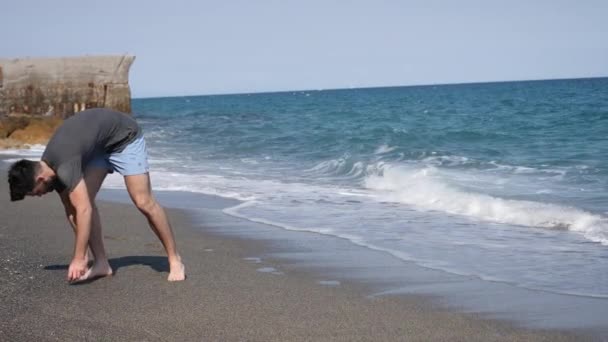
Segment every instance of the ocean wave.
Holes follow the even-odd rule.
[[[579,209],[555,204],[521,200],[511,200],[480,193],[465,191],[448,184],[439,170],[433,167],[424,167],[420,168],[397,166],[386,164],[379,173],[367,176],[364,181],[364,186],[369,189],[381,192],[381,196],[384,200],[402,203],[424,210],[430,210],[465,216],[484,221],[522,226],[555,229],[561,229],[581,233],[586,239],[608,245],[608,218]]]
[[[489,161],[488,165],[497,170],[506,172],[510,172],[514,174],[545,174],[549,176],[553,176],[557,178],[563,178],[567,174],[569,169],[564,167],[560,168],[556,167],[551,167],[544,165],[540,168],[532,167],[528,166],[512,165],[504,164],[494,161]],[[577,166],[575,168],[577,169],[581,166]]]
[[[350,154],[346,153],[341,157],[336,159],[326,160],[318,163],[312,167],[303,171],[306,173],[321,176],[360,175],[363,164],[362,162],[355,162]]]

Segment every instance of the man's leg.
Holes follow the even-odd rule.
[[[170,270],[168,281],[179,281],[185,279],[185,268],[177,251],[172,229],[164,210],[153,196],[151,188],[149,174],[144,174],[124,176],[126,186],[129,194],[133,202],[136,206],[146,217],[149,223],[150,227],[161,241],[166,251],[169,260]]]

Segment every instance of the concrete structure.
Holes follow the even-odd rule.
[[[128,74],[135,57],[126,55],[116,56],[95,56],[52,58],[32,58],[0,59],[0,117],[10,114],[24,114],[38,116],[56,116],[64,118],[87,108],[104,107],[131,113],[131,96],[128,80]]]

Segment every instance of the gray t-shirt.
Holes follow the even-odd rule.
[[[141,131],[136,121],[129,115],[106,109],[90,109],[78,113],[65,120],[55,132],[48,143],[41,159],[49,165],[56,173],[58,177],[57,191],[61,192],[67,189],[71,192],[82,178],[84,170],[90,160],[99,155],[122,151],[128,144],[137,138]]]

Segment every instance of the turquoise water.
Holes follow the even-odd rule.
[[[592,79],[292,92],[257,94],[137,99],[132,102],[135,116],[145,130],[150,156],[153,183],[156,189],[198,192],[240,199],[243,203],[225,210],[225,214],[290,230],[308,231],[345,238],[355,244],[378,250],[432,269],[551,292],[608,298],[608,78]],[[108,179],[109,186],[122,186],[122,180]]]
[[[226,210],[227,214],[292,230],[302,230],[343,237],[357,244],[383,251],[430,268],[554,292],[608,298],[608,79],[592,79],[296,92],[145,99],[133,101],[134,113],[146,132],[155,185],[161,189],[194,191],[241,199],[243,204]]]

